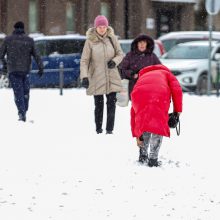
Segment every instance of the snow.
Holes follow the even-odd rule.
[[[192,95],[184,94],[184,111],[181,117],[181,135],[177,137],[175,130],[171,130],[171,138],[164,138],[160,153],[160,159],[163,163],[162,167],[151,168],[137,164],[138,149],[130,131],[130,107],[117,107],[114,135],[96,134],[93,115],[94,109],[93,97],[86,96],[84,89],[74,89],[64,90],[64,95],[60,97],[58,89],[32,89],[27,123],[17,121],[17,115],[11,89],[1,89],[0,94],[0,153],[0,219],[9,220],[19,219],[26,220],[71,220],[75,219],[80,220],[90,219],[101,220],[142,220],[146,219],[165,220],[220,220],[220,183],[218,169],[220,165],[219,154],[219,129],[220,119],[219,115],[220,101],[216,96],[200,97]]]

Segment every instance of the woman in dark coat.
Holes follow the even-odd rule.
[[[161,63],[158,58],[153,52],[154,48],[154,41],[150,36],[142,34],[143,35],[139,35],[136,39],[135,38],[131,45],[131,50],[125,57],[120,65],[120,67],[122,71],[122,78],[128,79],[129,81],[129,97],[130,99],[130,94],[138,78],[138,72],[143,68],[152,65],[161,64]]]

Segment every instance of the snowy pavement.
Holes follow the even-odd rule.
[[[11,89],[1,89],[0,95],[0,220],[13,220],[17,219],[28,220],[94,220],[145,220],[149,219],[160,220],[220,220],[220,181],[218,169],[220,165],[219,155],[220,139],[220,98],[184,95],[183,110],[181,117],[181,134],[178,138],[174,130],[171,131],[171,138],[164,138],[160,154],[160,159],[163,164],[160,168],[151,168],[137,164],[138,150],[130,131],[130,107],[117,107],[114,135],[96,134],[93,115],[94,107],[93,98],[85,95],[85,89],[74,89],[64,90],[64,96],[59,96],[59,90],[31,90],[30,106],[27,123],[18,122]]]

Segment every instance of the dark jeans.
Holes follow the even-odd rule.
[[[114,127],[115,116],[116,102],[116,93],[114,92],[111,93],[106,95],[107,101],[107,118],[106,131],[113,131]],[[95,115],[96,131],[102,129],[103,118],[104,102],[104,96],[102,95],[96,95],[94,96],[95,106]]]
[[[30,90],[29,77],[26,75],[20,75],[15,73],[11,73],[10,75],[9,73],[9,78],[10,84],[14,92],[15,103],[17,107],[19,116],[20,114],[24,117],[28,109],[29,101],[29,94]]]

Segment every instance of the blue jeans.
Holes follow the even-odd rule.
[[[19,116],[20,115],[25,116],[28,109],[29,101],[29,95],[30,89],[29,76],[27,75],[20,75],[16,73],[11,73],[10,72],[9,77],[10,84],[13,90],[14,94],[15,103],[17,107]]]

